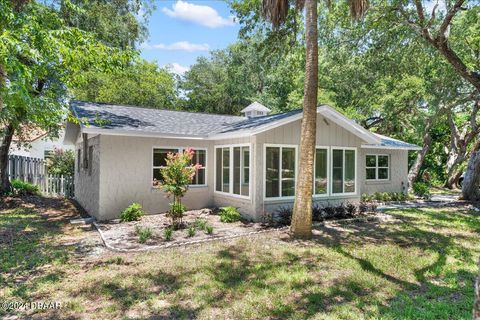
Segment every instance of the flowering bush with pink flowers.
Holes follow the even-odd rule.
[[[163,180],[161,183],[163,190],[167,193],[168,197],[173,197],[173,201],[170,205],[169,215],[174,226],[178,226],[182,224],[183,213],[187,210],[181,201],[188,190],[188,187],[196,173],[201,167],[201,164],[192,164],[192,161],[194,154],[193,148],[187,148],[184,152],[174,153],[168,153],[165,167],[161,168],[161,172]]]

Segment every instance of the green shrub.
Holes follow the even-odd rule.
[[[373,196],[368,195],[367,193],[363,193],[361,197],[361,202],[369,202],[373,200]]]
[[[166,241],[170,241],[172,238],[174,230],[172,227],[168,227],[166,228],[165,228],[164,232],[164,236]]]
[[[139,226],[135,226],[135,234],[139,237],[139,241],[140,243],[144,243],[149,239],[151,238],[153,233],[151,228]]]
[[[236,207],[228,206],[223,208],[222,207],[220,214],[220,220],[221,222],[230,223],[236,222],[241,220],[241,216]]]
[[[188,237],[192,237],[195,236],[196,232],[196,228],[194,226],[190,226],[187,231],[188,235]]]
[[[413,185],[413,190],[414,194],[420,197],[424,198],[428,198],[430,195],[429,189],[429,185],[427,183],[421,182],[415,182]]]
[[[199,230],[205,230],[207,226],[207,220],[201,218],[197,218],[194,222],[195,228],[197,228]]]
[[[214,228],[212,227],[213,226],[207,225],[205,228],[206,233],[210,235],[214,233],[213,232]]]
[[[19,195],[35,195],[39,194],[39,187],[30,183],[15,179],[11,181],[11,184],[14,194]]]
[[[136,203],[133,203],[125,209],[123,211],[120,216],[120,221],[123,222],[137,221],[138,220],[144,215],[144,213],[140,204]]]

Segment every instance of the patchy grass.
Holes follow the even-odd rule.
[[[3,236],[6,227],[24,233],[27,226],[35,229],[36,237],[5,243],[2,236],[2,279],[1,299],[19,301],[38,300],[62,302],[61,310],[31,311],[16,311],[21,316],[68,318],[228,318],[407,319],[470,319],[473,302],[473,282],[477,273],[476,262],[480,252],[480,215],[457,207],[445,209],[415,209],[391,211],[397,222],[380,225],[369,223],[324,227],[316,230],[314,239],[307,241],[292,241],[284,234],[274,234],[206,244],[200,246],[134,254],[108,254],[100,258],[80,259],[71,253],[71,248],[59,244],[62,236],[79,237],[78,230],[66,229],[60,225],[51,229],[45,219],[39,218],[35,211],[9,210],[0,213],[0,224]],[[20,259],[22,255],[30,257],[38,253],[41,258],[27,262]]]
[[[456,188],[452,189],[448,189],[443,187],[431,187],[429,191],[430,191],[430,194],[435,195],[454,195],[458,196],[461,195],[461,190]]]

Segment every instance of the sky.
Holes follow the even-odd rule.
[[[141,57],[150,61],[155,61],[161,66],[169,66],[174,73],[184,74],[200,55],[206,56],[210,50],[221,49],[236,41],[239,28],[239,23],[235,23],[229,7],[224,1],[196,0],[183,0],[173,1],[157,0],[156,9],[150,18],[149,25],[149,38],[140,46],[141,52]]]

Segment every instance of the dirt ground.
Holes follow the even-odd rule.
[[[176,245],[193,241],[220,238],[227,236],[243,235],[251,232],[255,232],[269,229],[269,227],[260,223],[244,222],[224,223],[220,221],[220,216],[210,209],[203,209],[199,210],[186,211],[183,220],[184,227],[173,232],[172,239],[168,241],[165,239],[164,232],[167,227],[171,226],[171,220],[164,214],[147,215],[142,217],[140,221],[126,222],[121,222],[117,219],[112,221],[98,223],[99,227],[102,231],[106,241],[112,246],[117,249],[125,249],[129,250],[140,249],[146,249],[149,247],[163,245]],[[207,225],[213,227],[213,233],[209,234],[204,230],[197,228],[194,236],[188,236],[188,226],[194,226],[197,219],[205,221]],[[139,237],[134,230],[138,226],[152,229],[153,236],[143,244],[139,242]]]

